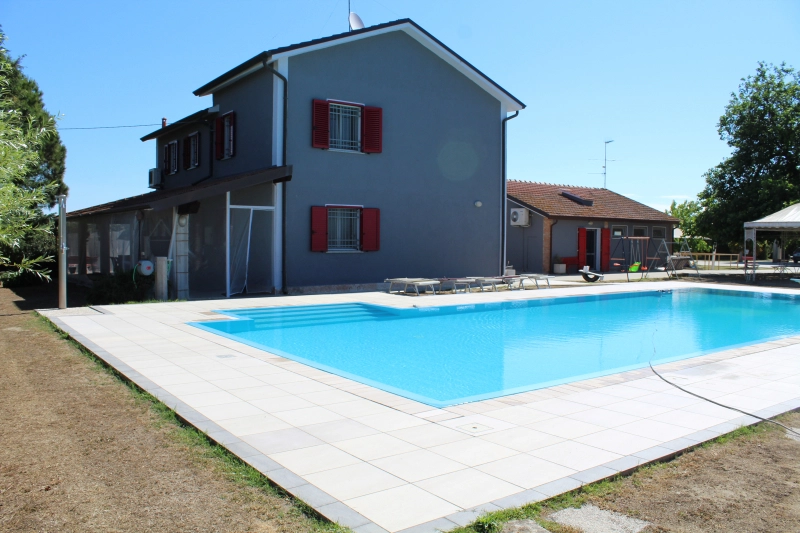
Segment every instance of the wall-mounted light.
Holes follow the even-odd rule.
[[[181,227],[185,227],[187,225],[188,221],[188,216],[186,215],[180,215],[178,219],[178,223]]]
[[[482,202],[478,200],[474,202],[474,206],[479,208],[482,207]]]

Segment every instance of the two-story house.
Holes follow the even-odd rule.
[[[503,270],[505,234],[505,122],[525,105],[411,20],[406,19],[263,52],[194,91],[195,96],[212,96],[212,106],[147,134],[142,141],[156,140],[157,166],[150,172],[152,192],[71,213],[69,221],[70,272],[75,275],[129,269],[137,260],[163,256],[172,258],[171,281],[178,298],[199,298],[233,294],[308,290],[312,287],[373,286],[388,277],[431,277],[499,274]]]

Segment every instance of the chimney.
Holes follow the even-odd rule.
[[[167,118],[165,117],[163,118],[162,119],[162,128],[165,128],[167,125]]]

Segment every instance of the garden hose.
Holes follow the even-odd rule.
[[[781,423],[771,419],[762,417],[746,411],[727,405],[718,402],[690,391],[668,380],[657,371],[655,369],[652,364],[652,360],[656,355],[655,335],[658,330],[657,325],[652,336],[653,356],[648,360],[648,364],[653,373],[666,383],[684,392],[700,399],[724,408],[735,411],[762,421],[774,424],[799,437],[800,437],[800,432]],[[659,290],[659,296],[657,310],[657,315],[655,324],[659,324],[660,307],[662,295],[671,293],[671,290]]]

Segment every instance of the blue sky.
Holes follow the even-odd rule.
[[[800,1],[632,1],[596,2],[352,0],[352,7],[368,25],[410,17],[528,105],[509,125],[508,178],[586,186],[602,186],[603,142],[609,140],[608,188],[663,210],[674,199],[694,198],[704,185],[702,174],[728,155],[728,146],[717,137],[716,124],[739,80],[755,71],[758,60],[800,67]],[[41,85],[49,111],[63,113],[60,128],[160,123],[161,117],[175,120],[210,105],[210,98],[196,98],[191,91],[261,51],[347,30],[347,0],[154,2],[62,2],[38,0],[4,0],[0,6],[0,18],[12,56],[25,55],[25,71]],[[68,152],[66,181],[70,187],[69,208],[73,210],[146,191],[147,170],[155,165],[155,144],[138,141],[154,127],[107,130],[61,130]]]

